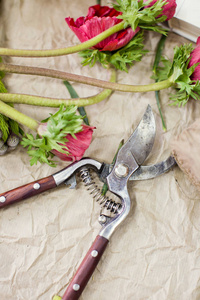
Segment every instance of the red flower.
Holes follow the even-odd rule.
[[[192,80],[196,80],[194,81],[200,80],[200,36],[199,38],[198,36],[196,48],[192,51],[191,56],[191,58],[188,66],[189,68],[194,65],[194,64],[199,63],[199,65],[196,66],[194,71],[191,77]]]
[[[90,7],[89,7],[87,17],[80,17],[74,21],[74,19],[69,17],[65,19],[67,23],[70,28],[77,36],[82,43],[96,36],[111,27],[123,21],[116,16],[123,14],[117,11],[113,8],[106,6],[95,5]],[[139,26],[134,32],[131,27],[129,27],[116,33],[110,36],[93,47],[93,49],[97,49],[101,51],[113,51],[118,49],[126,45],[133,37],[139,30]]]
[[[162,14],[159,15],[158,18],[162,16],[163,15],[164,15],[168,18],[165,20],[167,20],[171,19],[174,15],[176,10],[177,4],[176,5],[176,0],[168,0],[166,4],[163,6],[163,10]],[[156,0],[152,0],[152,2],[146,7],[150,7],[158,1]],[[143,0],[144,3],[148,1],[149,0]]]
[[[75,134],[76,138],[72,137],[73,136],[69,133],[66,137],[67,141],[63,146],[63,150],[65,150],[69,152],[70,154],[68,155],[55,150],[50,151],[57,156],[62,160],[67,161],[77,161],[81,159],[83,157],[84,153],[89,146],[91,142],[92,138],[93,130],[95,127],[88,126],[86,125],[82,125],[83,129],[82,131]]]

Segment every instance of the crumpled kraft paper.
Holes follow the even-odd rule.
[[[200,298],[199,284],[200,274],[200,220],[200,195],[195,186],[190,183],[186,174],[176,166],[166,174],[154,179],[129,183],[128,187],[132,203],[130,214],[113,235],[105,252],[97,268],[80,299],[89,300],[196,300]],[[100,209],[79,179],[76,190],[69,189],[64,185],[0,211],[0,300],[49,300],[56,294],[63,295],[71,278],[99,231],[98,217]],[[144,113],[148,104],[152,106],[157,126],[155,145],[145,164],[153,164],[165,159],[170,155],[170,141],[196,120],[200,113],[200,102],[191,100],[185,107],[176,107],[170,106],[169,94],[173,91],[169,89],[160,92],[161,104],[168,131],[163,133],[154,93],[129,93],[115,92],[107,99],[95,105],[86,107],[87,112],[91,125],[96,127],[91,145],[84,155],[102,161],[111,162],[121,140],[127,139],[136,127]],[[75,18],[86,14],[89,6],[97,3],[93,1],[63,0],[53,1],[1,0],[0,5],[0,30],[2,47],[29,49],[42,49],[61,48],[79,43],[78,39],[70,30],[65,22],[65,17],[70,16]],[[19,146],[16,150],[0,158],[0,193],[54,173],[67,165],[64,161],[55,168],[39,164],[31,167],[26,150]],[[49,78],[11,74],[5,77],[4,81],[9,92],[57,97],[70,97],[62,81]],[[93,68],[81,66],[81,59],[78,54],[52,58],[4,58],[4,62],[32,66],[52,68],[101,79],[108,79],[107,71],[97,64]],[[117,79],[119,83],[132,84],[147,84],[153,82],[151,69],[153,64],[155,51],[160,35],[153,32],[145,33],[145,48],[149,50],[148,54],[130,70],[128,74],[118,71]],[[41,121],[57,110],[44,107],[40,108],[26,105],[14,105],[17,109]],[[169,33],[164,50],[165,54],[172,59],[174,46],[189,42],[173,33]],[[76,83],[72,83],[78,94],[85,97],[96,94],[100,89]],[[96,179],[97,184],[101,187],[101,183]]]
[[[171,143],[172,153],[176,160],[179,166],[182,170],[188,177],[192,184],[196,186],[199,191],[200,189],[200,175],[199,171],[200,163],[200,138],[199,140],[200,132],[200,119],[198,118],[188,127],[181,132]]]

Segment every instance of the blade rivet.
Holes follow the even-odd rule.
[[[74,284],[73,286],[73,290],[76,291],[78,291],[80,289],[80,285],[78,284]]]
[[[118,164],[115,169],[115,174],[119,177],[126,177],[128,175],[129,171],[129,169],[127,165],[123,164]]]
[[[107,219],[106,216],[102,215],[100,215],[98,219],[99,222],[104,224],[105,223]]]

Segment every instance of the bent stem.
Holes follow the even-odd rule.
[[[98,103],[107,98],[112,93],[112,89],[106,89],[94,96],[89,97],[85,98],[64,99],[50,98],[21,94],[0,93],[0,100],[1,100],[8,103],[19,103],[23,104],[40,106],[51,107],[59,107],[62,103],[66,106],[71,105],[82,106],[86,106]],[[112,68],[110,79],[111,82],[116,81],[116,73]]]
[[[88,49],[94,46],[108,37],[117,32],[124,29],[125,27],[125,22],[123,21],[106,30],[100,34],[89,40],[80,44],[73,46],[65,48],[46,50],[28,50],[18,49],[0,48],[0,55],[5,56],[26,57],[50,57],[66,55],[74,53]]]
[[[51,69],[22,66],[0,63],[0,71],[11,73],[42,76],[60,79],[69,81],[78,82],[83,84],[114,90],[112,91],[133,92],[143,92],[156,91],[168,88],[174,85],[173,77],[171,77],[166,80],[146,85],[132,85],[122,84],[114,82],[115,80],[106,81],[84,76],[69,73]],[[112,74],[114,71],[112,68]],[[86,105],[83,102],[82,105]],[[93,104],[95,103],[90,103]]]
[[[14,108],[1,101],[0,102],[0,113],[16,121],[21,124],[26,126],[32,130],[37,131],[38,125],[39,127],[39,122],[38,122],[35,120],[20,112]]]

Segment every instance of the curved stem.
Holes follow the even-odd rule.
[[[14,73],[32,75],[44,76],[54,78],[71,81],[77,82],[89,85],[103,88],[110,89],[117,91],[128,92],[145,92],[161,90],[169,87],[174,85],[172,78],[168,78],[167,80],[146,85],[135,85],[119,84],[119,83],[100,80],[93,78],[69,73],[56,70],[41,68],[32,67],[28,67],[13,65],[6,64],[0,63],[0,71],[2,71],[10,73]]]
[[[103,100],[108,97],[112,93],[112,89],[106,89],[94,96],[89,97],[85,98],[63,99],[50,98],[20,94],[0,93],[0,100],[1,100],[8,103],[18,103],[32,105],[40,106],[53,107],[58,107],[62,104],[66,105],[66,106],[70,105],[83,106],[91,105],[99,102]],[[113,69],[111,73],[110,81],[115,81],[116,79],[116,73]]]
[[[37,130],[39,123],[35,120],[22,113],[10,106],[1,101],[0,102],[0,113],[1,113],[6,116],[26,126],[35,131]],[[2,94],[5,95],[7,94]]]
[[[104,90],[104,91],[94,96],[86,98],[65,99],[61,99],[42,97],[23,94],[10,94],[8,93],[4,94],[0,94],[0,100],[1,100],[7,103],[19,103],[23,104],[39,106],[50,107],[58,107],[62,104],[66,105],[67,106],[71,105],[82,106],[86,106],[94,104],[100,102],[106,98],[110,95],[112,91],[110,90]]]
[[[124,26],[125,22],[123,21],[106,30],[100,34],[89,40],[80,44],[73,46],[65,48],[58,49],[44,50],[26,50],[18,49],[0,48],[0,55],[9,56],[31,57],[49,57],[66,55],[74,53],[88,49],[94,46],[108,37],[117,32],[124,29]]]

